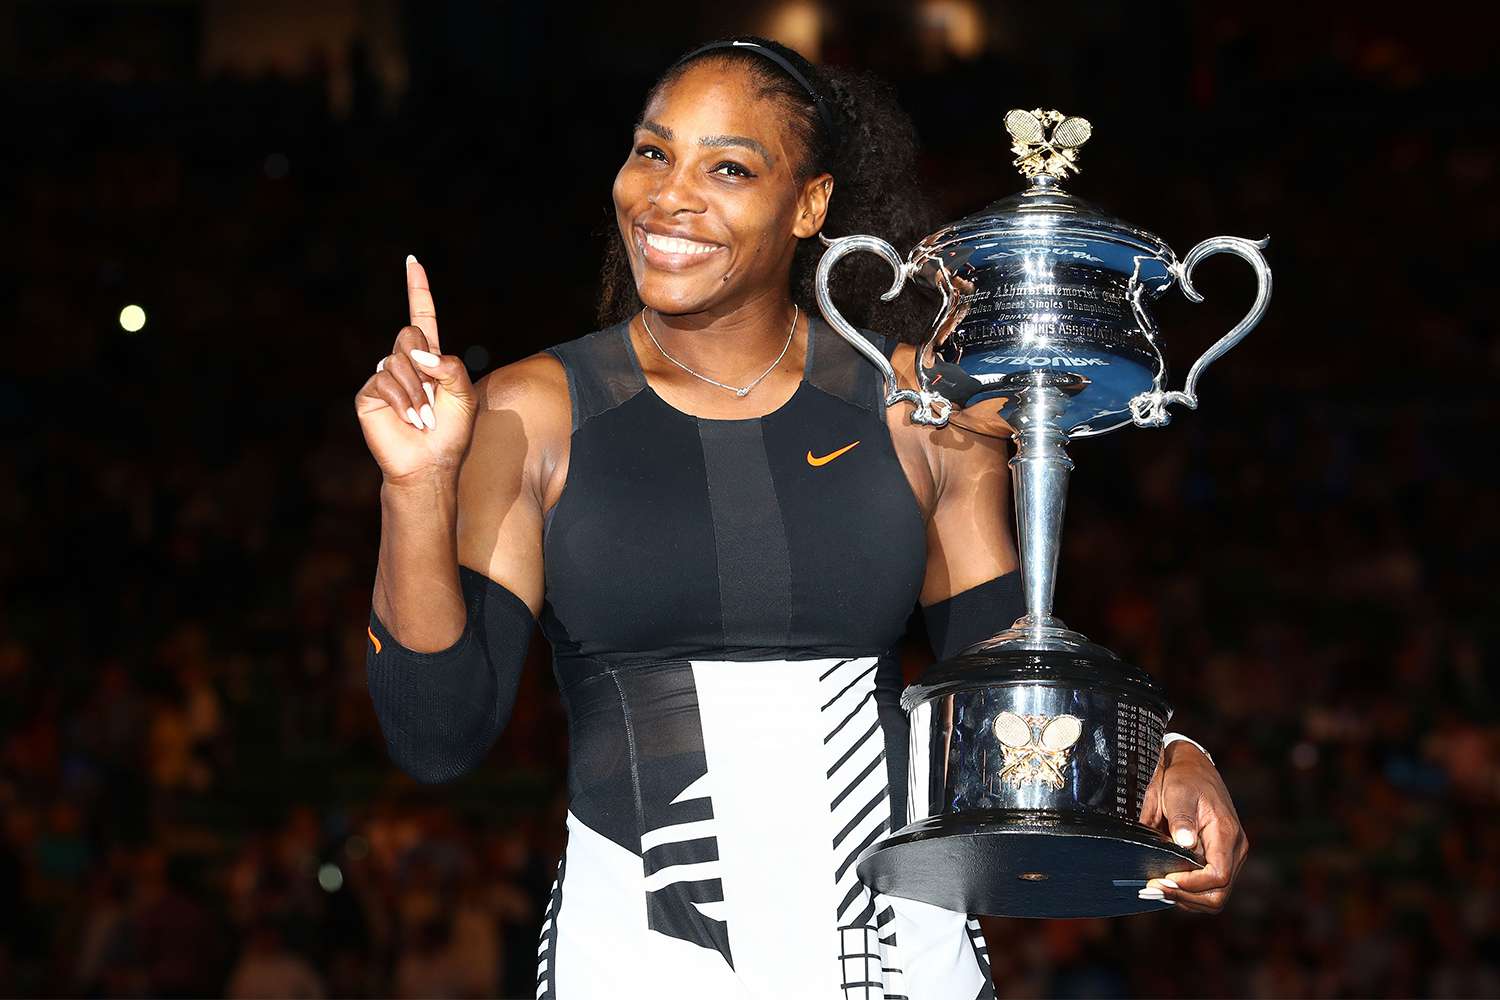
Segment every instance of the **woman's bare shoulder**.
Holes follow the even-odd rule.
[[[913,404],[902,403],[888,409],[888,421],[899,448],[905,446],[922,454],[932,472],[934,483],[940,488],[945,478],[970,474],[997,464],[1003,467],[1008,459],[1009,426],[992,414],[954,410],[952,420],[940,427],[914,423],[908,418]],[[900,387],[916,390],[915,367],[916,345],[901,343],[894,348],[891,359]]]
[[[931,453],[940,443],[940,435],[937,429],[928,425],[914,423],[909,418],[913,405],[903,402],[887,408],[887,417],[894,436],[901,442],[920,449],[930,457]],[[895,345],[890,358],[900,388],[913,390],[917,388],[914,363],[916,346],[908,343],[900,342]]]
[[[540,351],[494,369],[475,383],[475,394],[481,412],[514,409],[522,407],[534,410],[569,409],[569,393],[565,369],[556,357],[544,351]]]
[[[478,419],[482,422],[492,422],[503,415],[504,422],[518,424],[524,428],[528,437],[566,441],[571,431],[571,406],[566,372],[561,362],[551,354],[540,351],[494,369],[475,383],[475,395],[479,408]]]
[[[487,491],[519,474],[532,486],[532,494],[540,504],[553,492],[551,485],[565,469],[571,434],[571,406],[566,372],[561,362],[549,353],[538,352],[492,370],[475,383],[475,396],[478,406],[474,436],[464,465],[472,466]]]

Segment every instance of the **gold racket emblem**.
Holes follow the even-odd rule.
[[[1064,788],[1063,770],[1067,765],[1070,752],[1082,734],[1082,721],[1076,717],[1068,714],[1053,716],[1042,714],[1021,715],[1005,710],[994,720],[993,729],[1002,749],[1000,780],[1016,788],[1029,784],[1043,785],[1055,789]]]
[[[1028,178],[1046,175],[1058,180],[1078,171],[1077,161],[1080,149],[1091,137],[1093,125],[1081,117],[1066,116],[1054,110],[1039,109],[1029,110],[1013,109],[1005,115],[1004,124],[1013,141],[1012,149],[1018,156],[1012,163]]]

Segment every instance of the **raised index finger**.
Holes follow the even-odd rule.
[[[414,256],[408,255],[406,262],[406,276],[410,323],[423,331],[428,344],[428,350],[437,355],[441,352],[435,309],[425,269]]]

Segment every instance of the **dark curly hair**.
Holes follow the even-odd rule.
[[[785,113],[787,126],[802,148],[795,174],[800,182],[826,170],[836,182],[823,229],[830,238],[854,234],[877,235],[905,253],[933,229],[932,210],[917,181],[915,129],[885,81],[857,70],[814,66],[796,52],[774,41],[752,36],[739,36],[777,51],[800,71],[831,106],[839,137],[833,136],[806,90],[772,60],[742,49],[714,49],[670,67],[648,92],[644,107],[691,66],[707,61],[744,67],[759,87],[759,96],[774,100]],[[933,307],[907,291],[890,303],[878,301],[892,281],[889,265],[871,255],[857,255],[839,263],[830,286],[840,311],[853,325],[916,342],[926,333]],[[624,243],[610,214],[597,320],[605,326],[624,321],[642,309]],[[790,293],[804,311],[815,310],[814,275],[823,247],[817,235],[800,241],[791,266]]]

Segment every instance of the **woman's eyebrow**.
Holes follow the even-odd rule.
[[[753,150],[769,163],[774,163],[774,158],[764,146],[756,140],[750,137],[730,135],[703,136],[699,141],[700,146],[711,147],[741,146]]]
[[[674,140],[674,135],[671,129],[652,120],[644,120],[636,123],[635,128],[638,130],[645,130],[651,132],[664,140],[669,141]]]
[[[775,158],[763,145],[752,137],[733,135],[713,135],[700,138],[699,145],[712,148],[738,146],[750,149],[756,152],[768,163],[774,164]],[[643,120],[635,124],[635,129],[648,131],[667,141],[672,141],[675,137],[672,129],[653,120]]]

